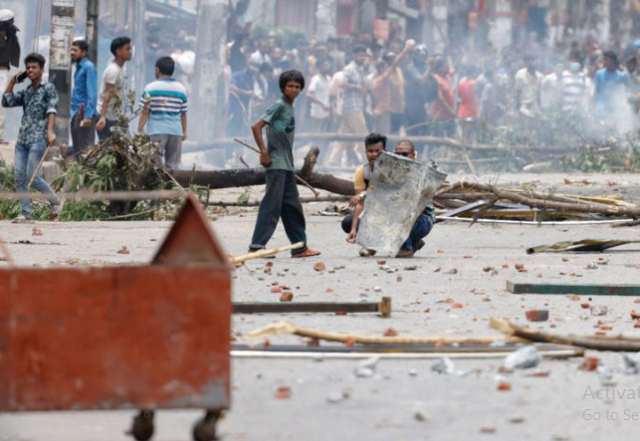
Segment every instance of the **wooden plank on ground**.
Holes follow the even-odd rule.
[[[618,285],[584,284],[526,283],[519,283],[512,281],[507,281],[507,290],[514,294],[537,294],[560,295],[570,294],[585,295],[622,296],[640,296],[640,285]]]
[[[379,313],[386,318],[390,316],[391,312],[391,299],[388,297],[383,297],[380,303],[362,302],[355,303],[309,302],[281,302],[277,303],[265,302],[254,303],[250,302],[237,302],[233,303],[233,314],[297,313]]]

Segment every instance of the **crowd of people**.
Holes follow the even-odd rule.
[[[449,47],[440,53],[434,53],[425,45],[402,39],[399,32],[385,42],[374,41],[369,34],[361,34],[343,38],[330,38],[325,41],[309,40],[300,35],[291,45],[281,40],[274,30],[258,38],[245,31],[230,43],[228,73],[228,99],[226,122],[226,136],[246,136],[252,123],[280,93],[277,86],[278,74],[287,69],[299,69],[308,80],[309,86],[301,97],[297,112],[299,131],[309,133],[333,133],[363,137],[371,131],[397,135],[457,138],[467,143],[490,139],[497,128],[507,126],[525,130],[537,136],[547,119],[582,121],[596,119],[618,134],[636,127],[640,87],[640,73],[638,69],[638,41],[623,47],[601,47],[592,37],[556,48],[543,48],[536,42],[520,50],[511,49],[498,53],[475,53],[462,46]],[[351,142],[334,142],[323,149],[323,160],[329,165],[351,167],[363,160],[359,151]]]
[[[70,56],[75,66],[70,109],[72,117],[70,123],[71,145],[60,144],[60,151],[63,158],[79,159],[82,152],[95,143],[96,136],[102,141],[113,135],[113,129],[121,125],[127,102],[127,82],[125,66],[133,58],[133,46],[130,37],[122,36],[112,40],[110,44],[111,60],[105,68],[99,82],[96,66],[88,57],[89,46],[86,40],[80,39],[73,41]],[[61,214],[61,205],[50,185],[41,177],[39,168],[47,147],[56,145],[55,121],[58,113],[59,97],[55,86],[44,79],[46,60],[40,53],[30,53],[24,59],[24,71],[19,72],[10,78],[2,96],[2,109],[20,107],[24,110],[16,142],[14,170],[17,192],[26,194],[31,187],[46,195],[50,204],[50,218],[55,219]],[[146,133],[157,148],[153,160],[169,168],[178,168],[181,162],[182,144],[187,138],[187,121],[188,101],[186,88],[173,78],[176,68],[176,61],[171,56],[162,56],[155,61],[154,80],[145,86],[140,97],[140,116],[138,124],[138,132]],[[0,10],[0,72],[8,72],[11,65],[17,67],[20,56],[20,48],[13,13],[7,10]],[[29,199],[24,197],[21,201],[21,214],[12,221],[18,223],[32,222],[32,207]],[[27,85],[20,85],[28,79]]]
[[[489,49],[479,53],[457,43],[437,53],[411,39],[404,39],[402,27],[393,26],[387,41],[375,41],[371,34],[359,33],[346,37],[317,40],[270,30],[254,36],[250,23],[231,25],[224,79],[224,121],[217,121],[226,137],[248,136],[254,123],[281,97],[280,74],[298,70],[305,82],[295,107],[295,125],[298,133],[326,134],[317,139],[322,151],[320,161],[329,166],[354,167],[366,161],[360,142],[370,132],[407,137],[413,141],[422,160],[430,153],[419,137],[457,138],[464,143],[483,143],[503,127],[517,128],[519,132],[532,134],[543,143],[550,139],[549,120],[555,120],[563,132],[580,122],[581,136],[606,136],[636,129],[640,104],[639,39],[624,46],[612,39],[602,46],[592,37],[548,49],[535,40],[517,49],[509,48],[498,53]],[[133,56],[133,43],[129,37],[115,37],[108,46],[112,57],[101,73],[87,56],[89,44],[81,39],[72,42],[71,57],[75,65],[71,107],[71,145],[60,148],[64,157],[75,157],[95,141],[96,133],[100,140],[109,136],[126,101],[126,66]],[[194,56],[191,43],[186,41],[181,50],[166,57],[161,47],[153,46],[154,68],[140,97],[142,112],[138,129],[146,132],[159,147],[157,159],[176,169],[180,165],[183,140],[187,139],[187,102],[191,92]],[[21,106],[25,109],[17,144],[25,150],[24,175],[29,175],[31,144],[50,142],[49,121],[57,105],[54,88],[36,74],[44,70],[45,59],[34,53],[25,58],[26,73],[9,79],[8,70],[20,62],[20,47],[11,11],[0,11],[0,82],[9,81],[3,100],[3,107]],[[40,103],[32,99],[42,87],[51,103],[31,113]],[[15,93],[12,88],[29,77],[31,85]],[[28,201],[24,201],[23,219],[30,218]],[[333,141],[330,134],[345,135]],[[0,130],[3,122],[4,109],[0,113]],[[39,134],[33,138],[24,134],[33,132]]]

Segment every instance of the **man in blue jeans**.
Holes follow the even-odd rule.
[[[409,238],[405,241],[397,255],[400,258],[410,258],[424,247],[425,243],[423,240],[431,231],[435,222],[435,209],[431,201],[422,214],[418,218],[412,228]],[[417,156],[414,144],[408,140],[402,140],[396,145],[394,153],[412,160],[416,160]]]
[[[58,95],[54,85],[42,80],[46,60],[40,54],[32,53],[25,58],[26,78],[30,79],[31,83],[27,88],[14,92],[15,85],[25,79],[20,73],[12,78],[3,96],[2,102],[3,108],[23,106],[23,116],[15,150],[15,177],[16,185],[18,193],[28,193],[28,184],[43,156],[47,145],[54,145],[56,141],[54,126],[58,103]],[[51,205],[50,217],[51,221],[60,215],[60,204],[49,184],[41,177],[39,170],[31,186],[47,196]],[[29,199],[21,199],[21,215],[14,219],[14,223],[23,223],[32,222],[31,209],[31,203]]]
[[[418,218],[415,222],[409,236],[402,246],[396,257],[399,258],[411,258],[424,247],[425,243],[423,239],[430,233],[435,222],[435,210],[432,202],[430,202],[425,210]],[[401,140],[395,147],[394,154],[413,160],[417,160],[417,155],[414,144],[408,140]],[[356,221],[355,230],[353,227],[354,215],[347,215],[342,222],[342,228],[344,232],[349,234],[347,241],[354,244],[359,222]],[[366,191],[362,191],[352,199],[352,204],[357,207],[360,206],[360,210],[353,210],[356,218],[364,207],[364,199],[366,196]],[[385,150],[386,142],[386,137],[376,134],[372,134],[367,137],[365,144],[373,142],[382,147],[381,150]],[[375,161],[379,152],[372,149],[371,153],[367,150],[367,155],[371,161]],[[366,147],[371,148],[375,144],[371,144]],[[365,181],[368,188],[368,181]],[[356,191],[361,190],[356,187]],[[360,254],[363,256],[368,254]]]

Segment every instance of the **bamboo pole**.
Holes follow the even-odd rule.
[[[546,155],[554,153],[566,153],[575,152],[575,148],[570,148],[561,146],[549,147],[541,147],[522,145],[518,146],[476,145],[466,144],[450,138],[442,138],[430,136],[417,136],[403,137],[395,135],[388,135],[388,144],[400,142],[402,140],[407,139],[416,144],[425,144],[443,146],[461,150],[465,147],[468,152],[540,152]],[[296,135],[296,143],[302,143],[325,142],[327,141],[336,142],[363,142],[363,137],[359,135],[355,135],[332,133],[301,133]],[[218,138],[213,141],[187,146],[185,152],[188,153],[193,153],[210,150],[232,145],[236,141],[232,138]],[[241,137],[240,140],[247,142],[251,142],[251,138],[247,137]]]
[[[506,320],[490,318],[490,327],[501,332],[510,337],[515,337],[534,342],[541,342],[583,347],[589,349],[605,351],[621,351],[636,352],[640,351],[640,339],[622,336],[614,337],[604,337],[564,336],[552,334],[516,325]]]
[[[471,338],[465,337],[413,337],[397,336],[391,337],[373,336],[350,334],[343,334],[299,327],[287,322],[277,322],[252,332],[243,338],[243,340],[248,340],[265,337],[273,335],[281,335],[292,334],[297,336],[344,343],[365,344],[399,344],[406,345],[429,344],[460,344],[465,343],[490,344],[499,341],[505,341],[503,337],[496,336]],[[506,341],[522,341],[519,339],[511,339],[509,337]]]
[[[238,264],[250,260],[262,258],[272,256],[282,252],[294,250],[295,249],[304,247],[303,241],[298,243],[287,246],[271,249],[258,251],[243,255],[229,258],[229,263],[234,264]]]

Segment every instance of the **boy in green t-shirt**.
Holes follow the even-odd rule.
[[[293,103],[304,88],[305,82],[302,73],[296,70],[282,72],[278,83],[284,96],[269,108],[259,121],[252,126],[253,136],[261,152],[260,157],[261,164],[266,168],[266,193],[261,203],[249,252],[265,249],[274,232],[281,217],[287,235],[291,243],[304,242],[304,247],[292,251],[292,257],[313,257],[321,254],[307,247],[306,227],[304,215],[298,192],[294,169],[293,148],[295,129],[295,118]],[[267,147],[263,141],[262,129],[269,125]]]

